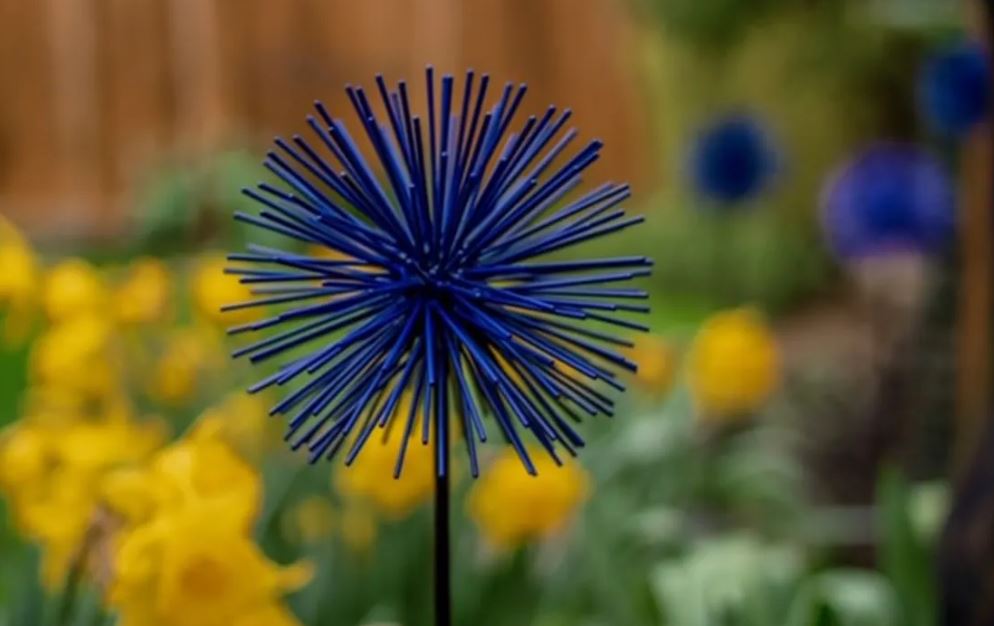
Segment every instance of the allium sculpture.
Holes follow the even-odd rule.
[[[860,152],[828,179],[822,193],[822,220],[828,245],[842,260],[852,261],[897,253],[942,254],[955,234],[955,191],[951,180],[939,161],[928,152],[916,146],[896,143],[878,143]]]
[[[978,43],[965,42],[940,50],[928,59],[920,74],[918,90],[923,111],[931,125],[940,132],[957,137],[965,135],[987,117],[991,101],[991,69],[987,51]]]
[[[748,114],[736,113],[714,119],[699,131],[691,148],[689,166],[689,174],[695,190],[702,196],[710,199],[722,207],[736,207],[754,198],[767,187],[774,176],[778,165],[778,155],[773,141],[767,129],[760,119]]]
[[[288,418],[287,440],[294,449],[306,447],[312,462],[344,450],[345,462],[351,464],[375,431],[396,425],[402,438],[394,474],[400,475],[411,438],[434,442],[436,466],[436,598],[439,624],[448,624],[448,487],[450,430],[460,429],[474,477],[479,473],[477,443],[488,440],[487,413],[531,474],[536,469],[526,449],[525,430],[556,461],[584,444],[572,424],[583,415],[611,415],[613,403],[606,389],[623,390],[618,371],[637,367],[613,348],[632,345],[603,327],[644,330],[644,326],[620,314],[647,312],[645,291],[609,285],[649,274],[650,258],[635,256],[584,260],[536,259],[640,223],[643,217],[629,217],[617,206],[630,195],[628,185],[607,183],[570,201],[565,198],[581,184],[581,173],[598,159],[601,142],[596,140],[568,155],[576,130],[563,131],[571,112],[549,107],[543,115],[529,117],[515,133],[509,130],[527,87],[508,84],[487,111],[488,77],[468,72],[459,104],[453,77],[444,76],[438,93],[433,69],[427,68],[427,117],[416,116],[404,81],[391,91],[381,76],[375,79],[386,116],[382,123],[362,87],[345,88],[371,146],[376,165],[367,160],[345,126],[319,102],[308,121],[317,141],[278,138],[264,165],[286,185],[282,188],[265,183],[244,192],[261,206],[258,214],[237,213],[236,218],[305,244],[323,247],[345,258],[337,260],[257,246],[230,256],[231,269],[259,298],[225,308],[285,306],[281,313],[230,329],[231,334],[274,332],[234,352],[256,363],[283,356],[288,361],[249,391],[284,385],[289,390],[271,412]],[[405,393],[413,398],[403,415],[397,410]]]

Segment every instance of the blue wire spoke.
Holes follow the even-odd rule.
[[[577,455],[575,448],[584,446],[585,442],[574,429],[562,420],[557,414],[555,410],[545,397],[541,389],[532,378],[533,374],[529,371],[524,371],[520,364],[512,362],[510,364],[525,385],[541,412],[544,418],[556,434],[555,440],[559,441],[562,446],[566,448],[571,457]]]
[[[399,403],[403,393],[407,388],[408,382],[414,374],[415,367],[419,366],[421,362],[420,355],[422,348],[421,340],[416,337],[410,349],[410,355],[404,371],[398,384],[392,391],[383,407],[379,412],[379,416],[377,420],[380,426],[385,428],[392,424],[391,419],[396,408]]]
[[[403,433],[400,447],[394,470],[394,479],[398,478],[402,475],[403,467],[407,449],[417,421],[419,413],[419,402],[424,391],[425,387],[424,367],[421,367],[421,376],[417,376],[417,382],[413,392],[412,401],[409,408],[405,428]]]
[[[526,259],[550,253],[560,249],[617,232],[644,222],[644,217],[636,216],[615,224],[606,224],[597,228],[588,229],[584,232],[577,233],[569,237],[560,237],[550,241],[541,241],[495,259],[494,262],[507,263]]]
[[[466,271],[467,276],[483,278],[491,278],[495,276],[500,276],[524,274],[531,275],[565,273],[572,273],[590,270],[613,269],[628,267],[649,267],[653,264],[647,257],[631,256],[592,260],[510,265],[485,265]]]

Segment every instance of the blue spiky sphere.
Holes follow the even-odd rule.
[[[828,181],[823,194],[822,213],[825,232],[830,248],[843,259],[852,260],[895,253],[935,254],[943,251],[955,234],[955,195],[952,183],[942,165],[929,153],[915,146],[892,143],[880,143],[867,148],[842,166]]]
[[[312,462],[346,448],[345,461],[351,463],[371,437],[394,431],[402,440],[395,473],[399,475],[410,440],[434,441],[438,475],[446,474],[451,430],[458,431],[466,445],[473,475],[478,473],[477,444],[488,439],[488,423],[516,450],[529,471],[535,472],[528,450],[530,439],[558,460],[562,451],[573,454],[584,442],[573,426],[584,415],[612,415],[613,401],[606,391],[623,389],[618,371],[636,367],[617,350],[632,344],[608,329],[646,330],[627,315],[647,312],[645,291],[609,285],[649,274],[650,259],[636,256],[583,260],[538,259],[642,222],[617,206],[630,195],[627,184],[606,184],[573,198],[584,170],[597,160],[602,143],[596,140],[571,153],[576,130],[563,131],[571,113],[551,107],[510,130],[527,87],[506,85],[492,104],[487,105],[489,77],[468,73],[459,99],[452,76],[442,77],[439,92],[432,68],[426,72],[426,117],[416,115],[404,81],[392,91],[380,76],[376,82],[385,119],[378,117],[363,88],[345,89],[371,148],[369,161],[342,123],[319,102],[308,123],[317,141],[277,139],[264,164],[283,182],[280,186],[263,183],[244,192],[258,204],[258,213],[236,213],[236,219],[336,253],[337,259],[257,246],[230,256],[230,268],[259,298],[225,308],[266,307],[280,310],[266,319],[232,328],[229,333],[263,335],[233,353],[257,363],[280,357],[284,363],[249,391],[281,386],[286,391],[271,413],[287,418],[287,439],[293,448],[307,448]]]
[[[697,193],[724,206],[733,206],[755,197],[766,187],[776,170],[777,160],[775,149],[766,129],[755,117],[745,114],[732,114],[714,120],[699,131],[691,149],[689,171],[692,183]]]
[[[990,64],[986,51],[977,43],[962,43],[939,51],[926,62],[919,80],[919,94],[924,113],[932,126],[940,132],[955,136],[966,134],[987,116],[991,103]]]

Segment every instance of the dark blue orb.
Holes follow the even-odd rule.
[[[691,182],[699,194],[725,205],[735,204],[754,198],[767,186],[775,171],[777,159],[772,143],[764,127],[754,118],[748,115],[737,114],[720,118],[701,130],[694,142],[690,157],[690,170]]]
[[[990,104],[990,64],[986,52],[980,45],[973,43],[964,43],[940,51],[927,61],[921,74],[919,87],[921,104],[925,115],[931,125],[940,132],[959,137],[969,131],[986,117]]]
[[[831,249],[842,258],[851,260],[879,255],[906,252],[929,254],[939,252],[946,247],[954,234],[955,218],[955,194],[947,172],[935,158],[920,148],[913,146],[887,143],[874,146],[861,153],[843,166],[827,183],[822,198],[822,215],[826,238]]]

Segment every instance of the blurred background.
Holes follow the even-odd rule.
[[[228,358],[235,345],[223,328],[254,319],[245,311],[222,315],[219,306],[244,298],[247,289],[222,271],[225,253],[250,243],[290,244],[230,219],[248,204],[240,188],[271,178],[260,164],[274,137],[302,133],[315,98],[353,124],[343,85],[406,79],[421,104],[425,65],[459,76],[468,68],[529,86],[523,113],[568,106],[582,138],[601,138],[607,148],[584,182],[630,181],[635,192],[627,207],[647,217],[643,226],[570,251],[577,256],[651,255],[649,334],[632,336],[638,365],[613,419],[583,425],[589,444],[579,459],[530,478],[500,445],[486,445],[483,478],[457,467],[454,525],[455,623],[479,626],[769,626],[994,625],[994,436],[991,397],[994,314],[994,202],[989,43],[993,6],[980,0],[373,0],[45,0],[0,2],[0,238],[0,626],[50,624],[146,626],[429,625],[431,617],[431,460],[414,453],[401,480],[388,480],[397,448],[389,443],[364,452],[354,467],[311,465],[282,446],[281,425],[266,417],[273,399],[242,392],[260,373]]]

